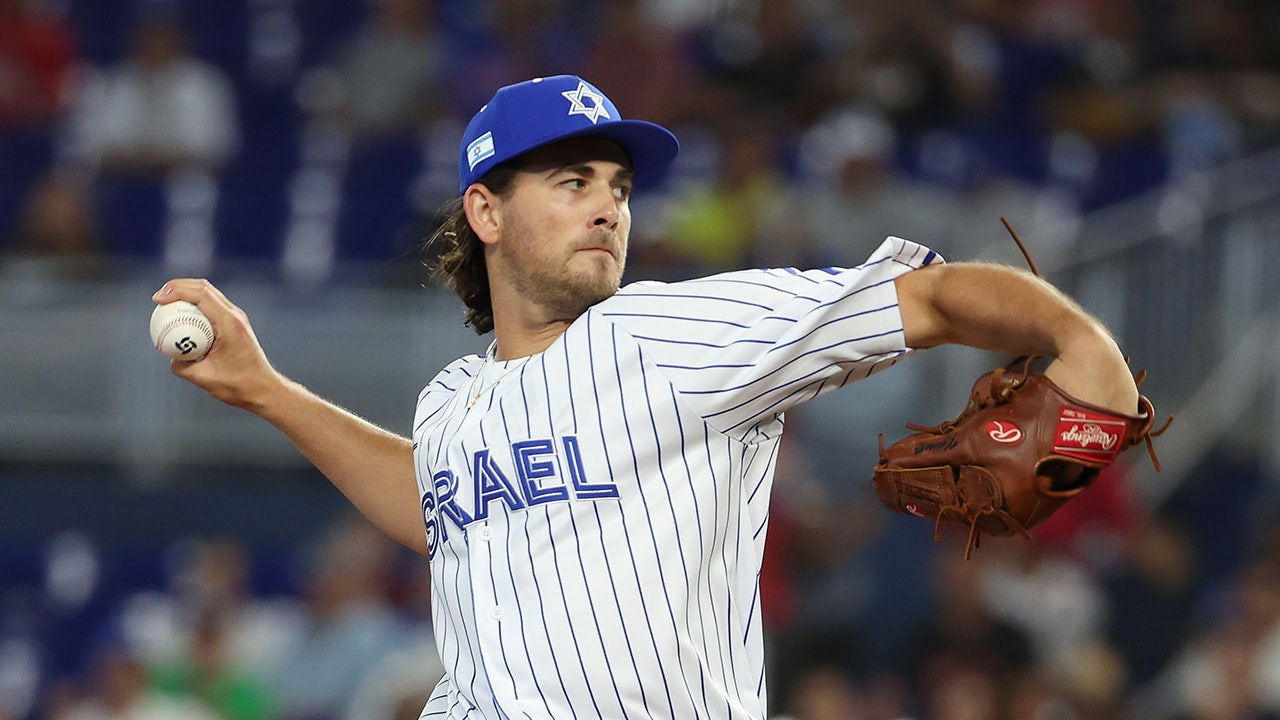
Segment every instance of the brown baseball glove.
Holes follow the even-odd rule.
[[[880,460],[874,471],[873,485],[882,503],[894,511],[935,519],[935,539],[939,539],[943,520],[965,523],[970,529],[965,555],[967,560],[983,532],[1000,536],[1019,534],[1030,538],[1029,531],[1085,489],[1120,452],[1144,440],[1156,469],[1160,469],[1151,440],[1169,425],[1153,432],[1154,409],[1145,395],[1140,397],[1136,415],[1124,415],[1078,400],[1063,392],[1042,373],[1031,369],[1034,358],[1023,358],[978,378],[965,409],[957,418],[933,427],[907,425],[915,432],[886,448],[880,435]],[[1145,372],[1135,378],[1141,383]]]

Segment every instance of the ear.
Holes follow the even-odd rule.
[[[501,235],[501,198],[482,183],[475,183],[468,187],[462,198],[462,205],[470,226],[482,243],[489,244],[497,242]]]

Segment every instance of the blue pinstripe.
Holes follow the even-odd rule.
[[[597,414],[598,426],[601,430],[601,438],[607,465],[612,478],[614,464],[609,448],[609,444],[603,434],[605,424],[599,386],[594,378],[598,378],[595,354],[590,354],[587,360],[592,379],[592,391]],[[618,616],[624,630],[624,639],[646,715],[649,711],[648,695],[643,678],[638,671],[639,666],[636,660],[635,649],[631,642],[631,632],[627,629],[624,615],[619,611]],[[606,572],[616,605],[621,607],[615,574],[606,549],[603,543],[603,533],[604,527],[597,509],[594,516],[601,531],[601,540],[602,550],[606,550],[604,558]],[[625,522],[622,526],[631,567],[635,568],[635,559],[628,526]],[[594,328],[589,318],[585,328],[589,345]],[[641,602],[648,626],[648,610],[642,595]],[[617,358],[614,354],[614,370],[617,371]],[[622,708],[627,717],[625,704]],[[666,684],[665,673],[662,684]],[[620,696],[619,703],[623,704]],[[637,586],[641,585],[637,579]]]
[[[654,627],[649,608],[650,595],[644,592],[644,585],[638,573],[635,551],[631,536],[629,523],[623,522],[622,529],[626,542],[630,564],[639,595],[638,600],[643,613],[645,624],[650,630]],[[630,451],[628,458],[634,464],[636,450],[630,423],[627,419],[625,401],[625,393],[619,394],[620,414],[623,419],[623,426]],[[674,709],[665,667],[659,664],[660,673],[669,711],[674,717]],[[616,337],[610,337],[614,342],[613,351],[613,372],[620,384],[622,375],[618,361]],[[651,537],[653,536],[652,517],[649,513],[645,493],[641,492],[639,496],[645,507],[644,519],[648,522]],[[656,656],[659,653],[654,632],[644,633],[640,635],[648,634]],[[597,412],[601,414],[601,428],[605,428],[602,408],[597,397]],[[634,473],[639,477],[639,467],[633,465]],[[594,369],[595,357],[591,356],[590,362]],[[643,682],[637,675],[643,695]],[[657,554],[658,548],[655,537],[654,548]],[[632,647],[629,639],[626,640],[628,649]],[[646,711],[648,711],[648,700],[645,699]],[[663,595],[666,596],[665,578]],[[613,468],[613,461],[608,465]],[[588,323],[588,331],[592,327]],[[608,566],[608,559],[606,554],[606,563]],[[609,574],[612,578],[612,568]],[[605,451],[608,453],[608,444]],[[625,629],[625,619],[623,623]],[[632,657],[634,663],[634,653]]]
[[[679,400],[673,387],[668,386],[670,400],[673,407],[672,414],[676,422],[677,433],[681,439],[680,446],[689,446],[685,430],[678,411]],[[693,499],[695,517],[702,517],[699,505],[696,490],[693,486],[694,478],[687,455],[682,454],[681,459],[685,472],[685,476],[690,486],[690,495]],[[697,582],[689,583],[687,564],[684,569],[689,596],[694,597],[699,596],[699,589],[705,574],[702,570],[703,564],[698,564],[697,569]],[[706,692],[706,669],[699,665],[699,681],[703,706],[708,706]],[[705,558],[705,541],[702,532],[698,532],[698,558]],[[689,613],[693,611],[693,602],[686,605],[686,622],[689,622]],[[705,655],[710,656],[704,637],[703,649]],[[672,514],[673,522],[678,522],[673,509]],[[658,432],[655,420],[654,431],[656,436]]]
[[[563,607],[567,624],[570,629],[576,654],[579,660],[579,666],[583,674],[583,683],[597,716],[604,717],[595,696],[593,685],[587,674],[587,668],[568,607]],[[572,386],[572,365],[569,361],[567,344],[562,348],[564,352],[564,365],[566,373],[566,386]],[[606,654],[605,659],[614,692],[620,711],[622,708],[621,692],[613,680],[613,672]],[[576,406],[571,405],[569,409],[570,427],[575,434],[578,432],[578,426]],[[563,592],[564,586],[557,553],[552,553],[552,560]],[[585,580],[585,563],[581,553],[581,548],[578,544],[577,557]],[[571,514],[569,518],[575,539],[578,536],[576,521]],[[552,404],[548,403],[548,424],[552,423],[554,418],[550,416]],[[548,534],[554,544],[551,534],[551,523],[548,521]],[[597,622],[596,627],[597,637],[601,633]],[[591,616],[596,616],[593,602]],[[569,702],[571,706],[573,702],[571,697]]]
[[[660,437],[653,411],[652,400],[646,403],[648,410],[648,416],[654,437],[654,446],[657,455],[656,462],[657,473],[661,481],[663,488],[667,489],[667,506],[671,513],[677,546],[686,547],[680,532],[680,525],[671,502],[669,481],[663,469],[664,467]],[[663,585],[663,596],[667,601],[667,607],[671,620],[673,634],[678,638],[680,634],[676,619],[675,609],[671,604],[669,591],[666,582],[666,573],[661,572],[663,552],[657,541],[653,523],[653,517],[645,492],[641,496],[649,522],[650,534],[654,541],[655,556],[659,558],[659,567]],[[647,400],[653,396],[649,387],[648,377],[643,360],[643,352],[638,353],[640,386],[644,389],[643,395]],[[689,671],[685,667],[683,654],[679,653],[677,658],[686,690],[692,701],[693,693],[688,680]],[[676,553],[680,559],[686,587],[689,585],[688,567],[683,553]],[[614,334],[615,349],[617,340],[617,330]],[[638,476],[641,471],[637,465],[636,470]],[[627,435],[630,439],[630,427]],[[688,618],[686,605],[686,623]]]
[[[529,675],[536,679],[533,684],[542,703],[548,714],[552,713],[551,708],[537,680],[537,673],[530,652],[531,645],[525,631],[523,622],[519,627],[521,638],[521,645],[529,670]],[[510,552],[506,553],[507,571],[512,588],[516,589],[515,571],[511,564]],[[507,436],[511,436],[507,419],[505,415],[505,404],[500,402],[499,411],[503,426],[508,428]],[[490,576],[493,590],[496,598],[498,592],[496,578],[493,573],[493,567],[491,563]],[[517,591],[512,593],[515,599],[519,613],[523,616],[523,609],[520,599],[521,594]],[[505,649],[507,643],[501,643],[504,663],[508,666],[508,673],[511,673]],[[525,525],[527,526],[527,513],[522,513]],[[499,625],[499,634],[501,637],[501,625]],[[525,389],[521,386],[522,395]]]
[[[599,624],[595,601],[591,594],[590,586],[586,583],[587,573],[585,560],[582,555],[581,544],[575,543],[578,549],[577,554],[579,568],[590,606],[590,614],[595,625],[597,640],[603,635]],[[620,711],[625,712],[621,691],[617,684],[611,662],[607,653],[602,653],[614,693]],[[584,675],[584,681],[596,712],[601,713],[596,701],[591,682],[585,663],[581,658],[581,650],[575,633],[574,638],[575,650],[578,654]],[[571,428],[576,433],[578,426],[575,408],[570,406]],[[570,514],[569,519],[575,538],[580,537],[575,517]],[[568,361],[566,345],[565,369],[567,373],[571,373],[573,365]],[[565,610],[566,620],[570,628],[574,628],[571,617],[566,606]],[[559,573],[559,564],[556,553],[552,553],[553,561]],[[554,418],[549,417],[547,421],[552,422]],[[548,522],[548,533],[552,525]],[[548,403],[548,413],[551,407]],[[602,652],[605,647],[601,644]]]

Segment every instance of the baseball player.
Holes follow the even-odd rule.
[[[434,630],[446,674],[428,698],[422,718],[765,718],[767,706],[758,583],[775,459],[788,408],[882,370],[918,349],[948,343],[1056,358],[1047,371],[1065,390],[1105,407],[1133,409],[1139,396],[1124,359],[1105,327],[1062,294],[1029,273],[996,265],[943,263],[935,251],[891,236],[861,265],[851,268],[742,270],[678,283],[638,282],[620,288],[631,224],[629,201],[635,179],[663,170],[678,153],[678,141],[664,127],[624,118],[599,89],[578,77],[557,75],[504,87],[472,118],[459,147],[460,196],[436,238],[440,260],[434,273],[463,298],[467,322],[495,338],[485,354],[462,357],[439,372],[420,394],[411,439],[383,430],[322,399],[271,368],[244,313],[205,280],[172,280],[156,293],[156,303],[182,299],[196,303],[211,319],[218,338],[203,361],[173,364],[174,373],[276,425],[368,518],[390,536],[430,559]]]

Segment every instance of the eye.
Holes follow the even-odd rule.
[[[579,190],[586,187],[586,181],[582,178],[575,177],[565,180],[560,184],[575,190]]]
[[[628,200],[632,193],[632,187],[629,185],[618,185],[613,188],[613,190],[615,197],[621,200]]]

